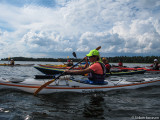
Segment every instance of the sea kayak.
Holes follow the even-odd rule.
[[[16,64],[12,65],[4,63],[2,64],[0,64],[0,66],[12,66],[10,67],[17,66],[33,66],[35,64]]]
[[[42,67],[50,68],[63,69],[68,69],[71,68],[65,65],[54,65],[46,64],[48,65],[37,64]],[[77,70],[83,69],[83,66],[77,66],[72,69]]]
[[[118,80],[105,80],[104,84],[94,85],[96,84],[89,84],[85,82],[87,80],[83,79],[63,80],[64,79],[58,80],[56,81],[47,86],[38,93],[41,94],[49,94],[57,92],[89,92],[106,91],[122,89],[134,89],[143,87],[156,85],[160,85],[160,78],[145,78],[147,79],[133,80],[127,80],[122,79]],[[32,78],[28,78],[24,80],[9,79],[1,78],[0,79],[0,89],[12,89],[10,90],[17,89],[26,92],[30,93],[34,93],[40,86],[44,84],[44,82],[46,82],[49,80],[37,80]]]
[[[144,70],[149,71],[153,71],[157,72],[155,71],[160,72],[160,70],[154,70],[149,67],[132,67],[134,68],[128,67],[111,67],[114,69],[127,70]]]
[[[46,67],[38,66],[34,66],[34,68],[35,68],[43,73],[47,75],[51,75],[58,74],[64,72],[64,69],[59,69]],[[133,71],[120,71],[114,72],[106,73],[107,76],[110,76],[117,75],[115,76],[120,75],[128,75],[139,74],[143,74],[147,71],[143,70],[137,70]]]

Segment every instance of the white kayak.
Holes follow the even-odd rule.
[[[134,89],[143,87],[156,85],[160,85],[160,78],[143,78],[145,79],[138,80],[130,79],[126,80],[122,79],[118,80],[105,80],[105,84],[102,85],[86,84],[84,79],[82,80],[57,80],[46,87],[39,92],[39,94],[49,94],[57,92],[89,92],[106,91],[120,89]],[[49,81],[45,79],[43,80],[39,80],[31,78],[28,78],[24,80],[20,79],[10,79],[0,78],[0,89],[7,89],[11,88],[12,89],[16,89],[30,93],[34,93],[38,88],[46,82]],[[49,80],[51,80],[50,78]]]

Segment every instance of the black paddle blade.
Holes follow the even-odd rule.
[[[72,53],[75,58],[77,58],[77,57],[75,52]]]

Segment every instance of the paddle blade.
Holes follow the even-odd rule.
[[[95,49],[97,50],[101,49],[101,46],[100,46]]]
[[[34,92],[34,96],[35,96],[45,87],[55,81],[55,79],[52,80],[47,82],[41,86]]]
[[[72,53],[75,58],[77,58],[77,57],[75,52]]]

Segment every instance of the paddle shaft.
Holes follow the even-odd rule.
[[[45,87],[58,79],[63,75],[66,73],[64,72],[58,76],[54,79],[50,81],[49,81],[44,84],[34,92],[35,97],[44,87]],[[81,62],[85,59],[84,58],[76,64],[74,65],[70,68],[68,69],[70,70],[76,66]]]

